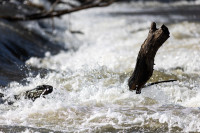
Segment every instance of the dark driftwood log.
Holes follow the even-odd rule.
[[[170,32],[169,34],[168,28],[164,25],[162,25],[160,29],[158,29],[156,28],[156,24],[154,21],[151,25],[151,27],[147,38],[142,45],[138,55],[136,64],[135,69],[133,73],[128,82],[129,88],[129,90],[136,90],[136,94],[140,94],[141,92],[141,88],[144,87],[145,83],[149,80],[153,73],[154,59],[156,54],[158,50],[162,45],[169,37]]]

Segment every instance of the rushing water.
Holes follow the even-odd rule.
[[[34,102],[22,99],[16,102],[12,105],[0,104],[0,130],[4,132],[89,132],[189,132],[200,132],[200,46],[200,23],[192,21],[184,21],[188,16],[181,15],[181,13],[168,15],[159,14],[160,8],[169,9],[169,4],[149,3],[144,4],[138,3],[132,3],[130,4],[116,4],[106,8],[93,9],[76,13],[69,16],[64,16],[61,20],[56,21],[57,25],[65,27],[70,25],[70,30],[80,30],[85,34],[70,35],[68,30],[60,32],[55,30],[58,34],[57,39],[66,43],[66,47],[71,48],[69,52],[62,52],[53,56],[47,53],[45,58],[37,58],[33,57],[26,62],[27,65],[52,70],[44,77],[38,76],[34,78],[29,76],[26,80],[30,83],[27,85],[22,85],[14,81],[2,91],[10,96],[32,88],[38,85],[47,84],[54,86],[54,92],[45,98],[39,98]],[[159,27],[163,22],[169,27],[170,37],[159,50],[155,59],[155,72],[151,81],[155,81],[165,79],[179,79],[175,82],[159,84],[142,89],[142,93],[138,95],[128,90],[127,82],[129,77],[135,66],[137,55],[141,45],[147,36],[149,27],[152,21],[156,21]],[[127,15],[126,12],[141,12],[143,8],[150,12],[155,4],[160,7],[157,11],[159,15],[147,15],[143,14],[137,15]],[[176,3],[173,8],[189,3]],[[113,14],[121,11],[120,15]]]

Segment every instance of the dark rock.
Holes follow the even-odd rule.
[[[0,102],[1,104],[6,102],[10,105],[14,103],[14,100],[20,100],[22,98],[26,99],[30,99],[30,100],[34,101],[38,98],[43,97],[44,99],[46,94],[47,95],[51,93],[52,93],[53,89],[53,87],[49,85],[42,85],[38,86],[35,88],[31,90],[29,90],[25,92],[23,92],[18,95],[14,95],[14,98],[10,97],[9,97],[6,99],[4,99],[4,94],[0,93]]]
[[[53,87],[49,85],[41,85],[39,86],[38,86],[34,89],[26,91],[24,94],[24,98],[26,99],[30,99],[34,101],[36,99],[40,97],[44,97],[44,96],[49,94],[53,91]],[[20,96],[16,96],[14,97],[18,97]]]

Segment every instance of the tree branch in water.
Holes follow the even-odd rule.
[[[55,8],[59,2],[63,3],[59,0],[56,0],[53,4],[50,10],[48,11],[42,11],[38,13],[30,14],[32,15],[9,16],[0,16],[0,18],[1,18],[12,21],[23,21],[34,20],[50,18],[55,17],[59,17],[63,15],[79,11],[92,8],[99,7],[104,7],[108,6],[114,2],[116,0],[99,0],[91,3],[91,2],[88,4],[84,4],[84,3],[80,5],[75,7],[75,6],[71,9],[55,10]],[[42,8],[42,5],[41,6]]]
[[[144,86],[144,88],[147,87],[158,84],[162,83],[173,82],[178,81],[176,80],[167,80],[163,81],[159,81],[151,83],[148,84]]]

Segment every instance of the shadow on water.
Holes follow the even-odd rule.
[[[148,7],[141,9],[134,11],[136,10],[131,11],[115,12],[110,12],[110,16],[111,15],[115,17],[120,16],[128,16],[137,17],[141,18],[139,20],[141,21],[146,21],[148,18],[150,22],[153,16],[153,19],[154,21],[158,22],[163,21],[163,20],[159,18],[164,18],[166,24],[167,23],[172,23],[185,21],[194,22],[200,22],[200,13],[199,15],[200,10],[200,6],[198,5],[183,5],[181,6],[174,6],[154,7]],[[140,20],[141,19],[146,19],[144,20]],[[138,21],[138,19],[137,20],[134,21]],[[144,16],[146,17],[141,17]]]

